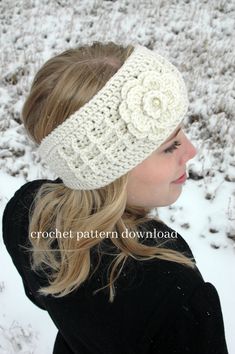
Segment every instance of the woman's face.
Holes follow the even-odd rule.
[[[130,171],[127,186],[127,204],[152,208],[157,207],[170,205],[176,201],[180,195],[182,190],[183,181],[175,181],[186,172],[186,163],[196,155],[196,149],[188,139],[182,130],[182,124],[180,124],[166,141],[159,147],[145,160]]]

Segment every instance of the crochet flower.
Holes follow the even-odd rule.
[[[181,83],[178,76],[174,73],[162,71],[161,72],[153,71],[142,72],[138,77],[126,82],[122,88],[121,93],[122,102],[119,106],[119,112],[123,120],[127,123],[129,131],[138,138],[144,138],[148,136],[151,141],[156,141],[156,136],[161,136],[164,132],[166,128],[166,124],[170,126],[181,117],[185,112],[186,100],[182,95]]]

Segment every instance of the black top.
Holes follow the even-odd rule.
[[[119,278],[115,283],[116,295],[112,304],[108,301],[109,287],[93,295],[93,291],[107,284],[106,271],[110,261],[110,255],[103,255],[99,270],[77,290],[61,298],[55,298],[51,296],[39,296],[36,291],[42,285],[48,285],[42,277],[31,270],[29,264],[29,256],[18,245],[25,245],[28,237],[28,210],[33,200],[34,194],[42,183],[49,181],[55,183],[62,182],[59,178],[53,181],[42,179],[26,183],[18,190],[6,205],[3,215],[3,239],[8,252],[22,279],[26,295],[35,305],[48,312],[58,330],[53,352],[55,354],[75,353],[80,354],[184,354],[228,354],[225,338],[223,319],[219,297],[215,287],[210,282],[205,282],[198,269],[194,270],[175,262],[155,259],[146,261],[139,261],[132,258],[128,259]],[[176,238],[171,240],[165,247],[181,251],[186,255],[193,257],[191,250],[183,238],[178,233]],[[172,232],[171,228],[155,220],[151,220],[144,225],[144,230]],[[159,239],[147,239],[147,244],[159,242]]]

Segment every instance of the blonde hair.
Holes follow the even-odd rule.
[[[50,294],[56,297],[62,297],[76,289],[89,277],[91,268],[91,251],[96,247],[100,257],[99,245],[106,240],[97,237],[76,239],[71,237],[65,238],[57,238],[56,248],[53,239],[40,237],[32,238],[30,232],[48,232],[56,229],[63,233],[64,231],[79,232],[103,231],[107,234],[114,231],[118,232],[119,238],[109,238],[117,251],[112,262],[113,266],[108,278],[108,283],[104,288],[108,286],[110,290],[109,301],[113,303],[115,294],[114,283],[119,276],[128,257],[131,257],[140,261],[156,258],[176,262],[194,268],[195,264],[192,260],[181,253],[173,250],[157,246],[148,246],[140,242],[138,237],[124,238],[120,236],[123,231],[138,231],[138,226],[150,219],[148,215],[150,209],[127,204],[127,196],[126,189],[128,178],[127,173],[105,187],[94,190],[71,190],[62,183],[44,183],[38,190],[30,208],[29,219],[29,238],[31,246],[26,248],[31,254],[31,266],[34,271],[41,270],[48,278],[49,286],[40,288],[38,292],[42,295]],[[131,45],[124,46],[109,42],[105,44],[94,41],[92,45],[86,45],[64,51],[48,60],[35,75],[29,94],[23,106],[21,117],[26,130],[31,139],[37,144],[54,129],[93,97],[122,65],[135,48]],[[51,270],[50,274],[45,272],[46,266]]]

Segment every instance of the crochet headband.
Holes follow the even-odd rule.
[[[182,76],[175,66],[165,58],[143,46],[137,44],[133,51],[120,68],[97,93],[91,100],[71,115],[42,140],[38,150],[40,158],[45,161],[53,172],[60,177],[65,185],[71,189],[84,190],[95,189],[106,186],[136,166],[144,160],[169,137],[182,120],[188,109],[188,101],[187,90]]]

